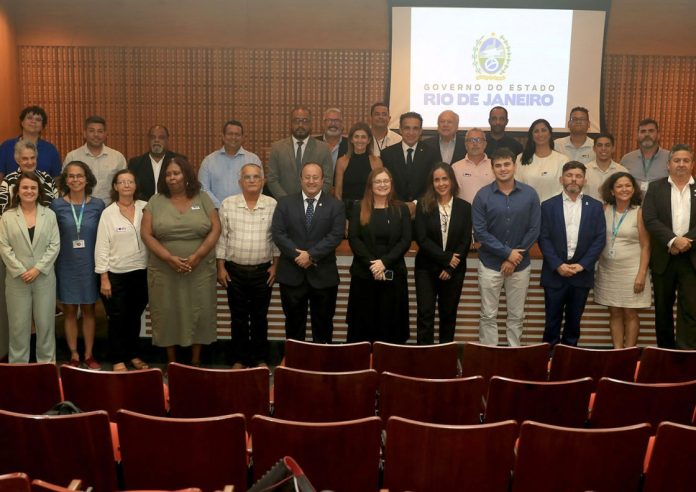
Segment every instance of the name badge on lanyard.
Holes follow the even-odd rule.
[[[73,217],[75,222],[77,235],[77,239],[72,241],[73,249],[81,249],[85,248],[85,243],[84,239],[80,239],[80,233],[82,221],[83,220],[86,198],[82,201],[79,217],[76,213],[75,209],[74,204],[70,203]]]

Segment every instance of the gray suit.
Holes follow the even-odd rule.
[[[37,210],[34,237],[31,242],[24,216],[20,208],[8,209],[0,220],[0,254],[6,267],[5,283],[10,335],[9,362],[29,362],[32,316],[35,322],[37,342],[36,353],[38,362],[55,362],[55,319],[56,281],[54,271],[54,264],[60,248],[59,230],[54,212],[48,208],[38,205]],[[31,268],[35,267],[41,272],[32,283],[26,284],[19,276]]]
[[[296,164],[296,152],[292,137],[272,143],[270,159],[268,163],[268,171],[267,182],[268,188],[277,200],[285,196],[301,192],[300,176],[301,170]],[[322,167],[324,184],[323,191],[329,193],[333,180],[333,162],[327,145],[311,137],[306,137],[302,157],[302,164],[310,162],[317,163]]]

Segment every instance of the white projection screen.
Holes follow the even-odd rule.
[[[549,8],[531,8],[451,6],[442,7],[405,5],[392,0],[391,5],[391,67],[389,103],[394,125],[398,127],[398,115],[408,111],[416,111],[423,116],[425,129],[436,129],[438,114],[447,108],[460,114],[460,128],[488,127],[488,113],[493,106],[504,106],[509,112],[508,131],[526,131],[536,118],[547,118],[554,130],[567,131],[568,112],[572,107],[581,106],[590,110],[591,132],[599,132],[601,119],[601,85],[604,38],[609,2],[525,2],[524,6],[545,4]],[[567,8],[573,4],[586,5],[580,9]],[[497,5],[492,1],[486,5]]]

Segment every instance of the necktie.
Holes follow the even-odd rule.
[[[411,167],[413,164],[413,148],[408,148],[407,151],[407,157],[406,161],[407,167]]]
[[[302,146],[304,142],[302,141],[298,141],[297,144],[296,157],[295,155],[296,167],[299,173],[302,167]]]
[[[314,198],[306,198],[307,205],[305,221],[306,222],[306,226],[308,230],[311,225],[312,220],[314,213],[314,206],[313,204],[316,199]]]

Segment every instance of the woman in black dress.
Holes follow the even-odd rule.
[[[346,154],[338,159],[335,172],[335,197],[344,202],[347,220],[352,217],[352,208],[354,204],[360,201],[363,197],[368,176],[372,170],[383,166],[380,157],[372,155],[373,138],[370,127],[364,122],[359,122],[351,127],[348,136],[348,150]]]
[[[353,207],[352,216],[349,227],[349,241],[354,257],[350,270],[351,276],[347,315],[348,333],[348,342],[365,341],[384,341],[392,343],[405,343],[409,336],[409,309],[407,283],[407,273],[404,256],[411,244],[411,223],[408,208],[402,203],[395,201],[392,176],[384,167],[371,170],[367,180],[363,199]]]
[[[457,197],[458,185],[450,165],[442,162],[434,166],[429,175],[427,191],[418,203],[415,220],[415,238],[419,248],[415,262],[415,274],[417,301],[417,344],[434,344],[434,329],[435,305],[437,300],[440,324],[439,331],[439,343],[453,342],[457,312],[466,268],[466,257],[471,243],[472,223],[471,204]]]

